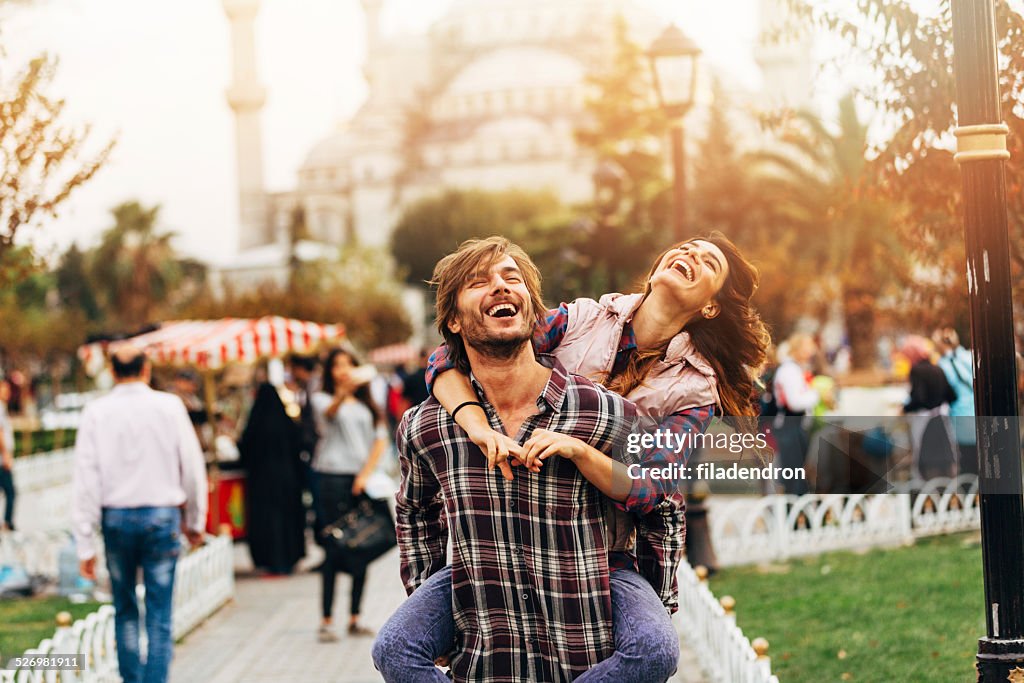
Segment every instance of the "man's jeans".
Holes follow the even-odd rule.
[[[166,507],[145,507],[141,508],[107,508],[103,510],[102,527],[115,610],[115,629],[120,675],[125,683],[163,683],[167,680],[172,651],[172,599],[176,563],[180,550],[180,509]],[[142,569],[145,592],[145,626],[148,643],[146,662],[142,664],[139,641],[139,608],[136,597],[138,568]]]
[[[635,571],[617,570],[610,573],[615,653],[575,680],[587,683],[653,683],[666,681],[675,672],[679,656],[679,641],[668,613],[650,584]],[[449,654],[455,643],[456,633],[452,608],[451,569],[447,566],[427,580],[400,606],[380,631],[373,646],[373,660],[387,683],[428,682],[445,682],[449,680],[432,662],[438,657]]]

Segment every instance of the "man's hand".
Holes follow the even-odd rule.
[[[189,529],[186,529],[184,532],[192,550],[202,546],[205,542],[205,537],[202,532]]]
[[[361,473],[355,476],[352,488],[352,494],[355,496],[360,496],[365,490],[366,484],[369,476]]]
[[[538,471],[544,460],[553,455],[559,455],[570,460],[574,460],[587,454],[587,444],[577,438],[543,429],[536,429],[523,446],[524,453],[522,459],[527,468],[533,471]]]
[[[467,433],[473,443],[478,446],[488,460],[488,469],[492,470],[497,465],[504,479],[509,480],[514,479],[511,467],[522,464],[523,448],[517,442],[505,435],[490,428]],[[538,466],[533,472],[540,471]]]
[[[93,581],[96,580],[95,568],[96,562],[96,558],[95,556],[88,559],[80,561],[79,569],[79,573],[82,578]]]

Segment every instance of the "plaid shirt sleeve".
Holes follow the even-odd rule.
[[[624,503],[615,502],[620,508],[633,512],[637,531],[635,551],[638,572],[652,584],[670,614],[678,611],[678,592],[677,573],[685,543],[685,495],[679,491],[679,481],[673,479],[657,480],[649,478],[634,479],[632,490]],[[711,405],[686,410],[666,417],[657,427],[675,434],[702,433],[708,428],[714,415],[715,406]],[[692,451],[692,445],[677,453],[674,447],[666,446],[650,449],[642,455],[642,467],[663,467],[671,463],[686,464]]]
[[[401,484],[396,495],[396,527],[400,558],[400,572],[407,594],[411,594],[427,579],[445,566],[448,532],[439,482],[427,462],[427,451],[423,447],[417,431],[419,422],[416,417],[420,410],[409,410],[405,415],[397,431],[397,444],[401,468]]]
[[[645,477],[639,477],[632,480],[631,490],[624,502],[614,502],[620,509],[640,515],[648,514],[679,489],[680,481],[675,479],[657,479]],[[706,431],[714,415],[715,406],[707,405],[678,412],[664,418],[658,426],[659,431],[678,435],[702,433]],[[641,456],[640,466],[644,469],[662,468],[674,464],[685,466],[692,451],[692,444],[678,451],[669,443],[660,448],[655,447],[648,450]]]
[[[540,354],[548,354],[553,352],[560,344],[565,335],[568,324],[568,304],[563,302],[556,309],[550,309],[540,322],[536,326],[533,337],[535,351]]]
[[[448,356],[448,348],[446,344],[438,346],[428,360],[428,366],[425,373],[425,380],[429,394],[433,396],[433,386],[437,376],[446,371],[454,369],[455,365]]]
[[[667,498],[646,515],[635,515],[636,531],[635,552],[638,572],[650,582],[671,615],[678,611],[678,591],[677,574],[685,545],[685,497],[683,493],[677,492]]]
[[[548,354],[558,347],[564,337],[568,323],[568,304],[562,302],[558,308],[550,309],[536,326],[533,337],[535,351],[540,354]],[[446,345],[439,345],[429,359],[425,379],[429,393],[433,396],[433,386],[438,375],[455,367],[448,355],[448,349]]]

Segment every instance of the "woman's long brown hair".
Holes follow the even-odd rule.
[[[720,307],[719,315],[711,319],[697,317],[682,329],[690,334],[693,345],[714,370],[717,380],[721,414],[732,426],[750,429],[750,420],[758,415],[756,400],[756,380],[765,360],[771,337],[767,328],[751,304],[751,299],[758,286],[759,276],[757,268],[745,259],[737,247],[720,232],[715,231],[706,236],[692,238],[661,253],[655,261],[646,279],[644,299],[651,294],[650,281],[666,252],[697,240],[709,241],[722,251],[728,263],[728,275],[715,299]],[[621,372],[609,378],[608,387],[624,397],[641,384],[653,365],[663,357],[668,345],[667,340],[662,347],[634,352]]]

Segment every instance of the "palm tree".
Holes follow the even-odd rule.
[[[103,233],[100,244],[92,253],[90,273],[107,314],[107,320],[128,328],[137,327],[153,320],[165,305],[172,302],[177,289],[182,284],[186,268],[192,265],[180,260],[171,243],[175,233],[158,231],[156,225],[160,209],[159,205],[147,208],[136,201],[128,201],[113,208],[114,225]]]
[[[750,155],[762,194],[775,204],[774,216],[798,236],[799,253],[792,254],[794,260],[812,259],[821,275],[816,285],[823,293],[822,301],[840,301],[854,369],[871,367],[875,356],[876,315],[881,298],[906,274],[907,262],[895,228],[896,207],[883,199],[874,181],[873,167],[868,158],[868,126],[859,119],[852,94],[840,100],[838,121],[834,131],[814,114],[799,111],[783,124],[778,148]]]

